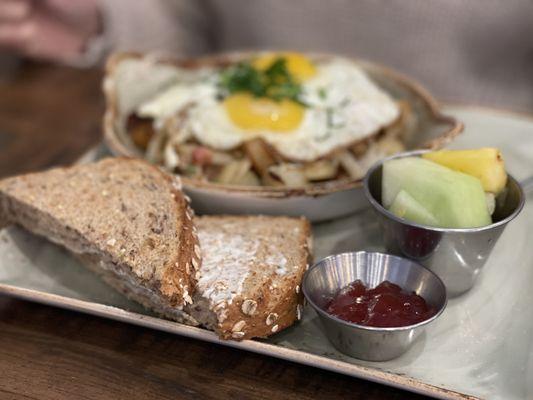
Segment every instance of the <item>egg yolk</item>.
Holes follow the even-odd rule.
[[[253,67],[260,70],[265,70],[271,66],[273,62],[281,57],[285,59],[288,71],[298,81],[302,82],[316,75],[316,68],[310,60],[302,54],[293,52],[285,52],[283,53],[270,53],[259,57],[252,62]]]
[[[255,98],[251,94],[243,93],[238,93],[227,97],[224,101],[224,106],[232,122],[243,130],[265,130],[281,132],[291,131],[295,129],[300,125],[304,115],[304,108],[299,104],[293,101],[285,99],[278,102],[265,98]]]

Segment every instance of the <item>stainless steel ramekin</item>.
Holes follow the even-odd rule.
[[[433,273],[415,262],[399,257],[381,253],[361,251],[330,256],[318,262],[306,273],[302,285],[303,293],[322,321],[327,337],[338,350],[355,358],[373,361],[386,361],[397,357],[406,352],[426,326],[440,316],[447,303],[446,290],[442,281]],[[357,279],[361,280],[367,287],[374,287],[386,280],[396,284],[408,291],[413,291],[424,298],[437,312],[433,317],[414,325],[399,327],[385,328],[364,326],[345,321],[329,314],[324,310],[338,291]]]
[[[512,176],[508,175],[507,192],[504,201],[498,203],[493,217],[494,223],[481,227],[462,229],[439,228],[422,225],[399,218],[384,208],[381,204],[382,167],[384,162],[392,159],[416,156],[420,156],[425,151],[415,151],[400,154],[387,158],[375,164],[368,172],[364,180],[365,195],[375,211],[383,231],[384,242],[387,252],[412,259],[433,271],[445,282],[449,297],[455,297],[471,289],[488,258],[495,244],[509,222],[513,220],[522,210],[524,203],[524,193],[520,185]]]

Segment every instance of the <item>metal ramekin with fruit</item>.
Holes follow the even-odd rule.
[[[410,258],[431,269],[444,281],[449,295],[453,297],[469,290],[474,284],[493,248],[507,224],[519,214],[524,204],[524,193],[519,183],[506,172],[502,156],[494,147],[474,150],[446,150],[434,152],[415,152],[399,154],[379,162],[369,170],[365,178],[365,194],[376,212],[384,233],[385,246],[389,252]]]

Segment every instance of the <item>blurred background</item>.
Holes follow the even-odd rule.
[[[382,63],[416,78],[439,99],[525,111],[533,110],[533,4],[530,0],[488,1],[449,0],[445,1],[408,0],[398,1],[372,0],[295,1],[277,0],[259,1],[227,0],[0,0],[0,38],[2,73],[4,81],[16,74],[22,59],[40,60],[80,68],[100,66],[108,53],[117,50],[157,51],[179,55],[193,55],[233,49],[266,48],[308,50],[339,53]]]

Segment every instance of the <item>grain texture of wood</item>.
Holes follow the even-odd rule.
[[[420,399],[424,397],[372,383],[280,360],[99,318],[0,296],[0,399],[48,400],[79,399],[304,399]],[[103,109],[103,99],[100,93],[101,72],[97,70],[79,70],[26,63],[12,80],[0,83],[0,177],[71,162],[101,138],[100,122]]]
[[[101,92],[101,72],[97,70],[81,70],[70,68],[61,68],[32,64],[24,64],[9,81],[0,80],[0,177],[35,170],[53,165],[72,162],[92,145],[97,143],[101,136],[101,118],[104,107],[104,101]]]

